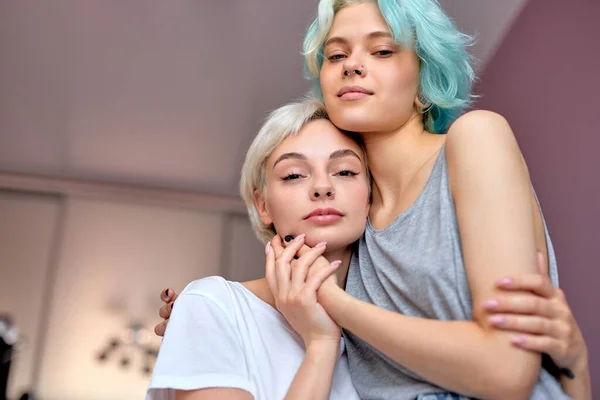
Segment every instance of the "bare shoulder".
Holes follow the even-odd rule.
[[[475,110],[464,114],[460,117],[452,124],[447,133],[446,146],[446,153],[450,165],[465,157],[482,160],[495,155],[509,154],[516,155],[520,155],[520,153],[515,136],[507,120],[501,115],[492,111],[480,110]]]

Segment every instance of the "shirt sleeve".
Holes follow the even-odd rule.
[[[175,303],[159,352],[147,394],[146,400],[175,400],[175,390],[193,390],[218,387],[235,388],[247,391],[256,397],[249,380],[245,355],[233,313],[225,308],[221,302],[217,303],[213,298],[194,293],[188,293],[184,290]]]

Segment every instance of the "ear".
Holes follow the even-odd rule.
[[[419,94],[417,94],[417,95],[415,98],[415,108],[418,110],[422,110],[428,106],[428,105],[423,103],[422,99],[421,99]]]
[[[254,204],[257,211],[260,219],[262,223],[268,226],[272,225],[273,222],[269,212],[265,201],[263,195],[256,190],[254,192]]]

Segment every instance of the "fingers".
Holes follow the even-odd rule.
[[[317,258],[322,255],[326,247],[326,242],[322,242],[317,244],[314,248],[310,248],[304,244],[302,247],[307,249],[303,253],[292,267],[291,276],[291,291],[295,293],[299,292],[306,281],[306,280],[309,269],[311,268]]]
[[[508,277],[501,280],[496,283],[497,287],[504,290],[517,291],[529,291],[546,298],[554,297],[556,288],[552,284],[549,278],[544,274],[534,274],[526,273],[528,274],[523,274],[512,277]]]
[[[277,285],[279,297],[285,296],[289,293],[291,284],[291,262],[294,256],[303,244],[305,235],[300,235],[288,244],[288,245],[280,254],[278,257],[276,254],[275,269],[275,273],[277,280]]]
[[[271,246],[274,252],[275,258],[277,259],[283,251],[284,249],[282,240],[280,236],[279,235],[275,235],[272,240],[271,242]]]
[[[550,319],[537,316],[525,316],[509,314],[497,314],[489,317],[488,320],[493,326],[499,329],[531,334],[544,335],[555,337],[555,338],[562,337],[567,334],[566,330],[562,327],[562,323],[558,320]]]
[[[172,288],[168,288],[161,291],[160,299],[165,303],[174,302],[178,295]]]
[[[496,298],[488,300],[482,305],[487,311],[495,313],[506,313],[517,314],[536,315],[542,317],[555,317],[557,312],[551,300],[531,294],[526,293],[524,294],[513,294],[506,296],[499,296]]]
[[[311,292],[316,292],[320,287],[324,281],[336,271],[341,263],[341,261],[337,260],[321,268],[307,280],[304,290]]]
[[[173,308],[174,302],[172,302],[163,306],[159,309],[159,316],[164,319],[169,319]]]
[[[288,243],[292,242],[294,238],[292,235],[287,235],[283,240],[278,235],[278,243],[282,244],[281,245],[281,251],[283,251],[283,249],[289,245]],[[303,245],[297,253],[295,259],[297,259],[311,249],[311,247],[304,245]],[[276,251],[276,257],[278,257],[280,253],[280,251]]]
[[[272,246],[270,241],[265,247],[266,265],[266,278],[270,289],[274,297],[277,298],[279,291],[278,293],[277,279],[275,269],[275,252]]]
[[[565,353],[566,349],[564,345],[561,341],[549,336],[540,336],[524,334],[513,337],[510,342],[517,347],[541,353],[547,353],[554,359],[553,355],[557,355]]]
[[[168,320],[167,320],[158,324],[154,327],[154,331],[157,336],[163,337],[165,333],[166,327],[168,323]]]

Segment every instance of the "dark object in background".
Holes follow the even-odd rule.
[[[7,400],[7,390],[10,368],[13,356],[14,346],[18,338],[18,330],[13,325],[9,317],[4,315],[0,315],[0,400]]]

